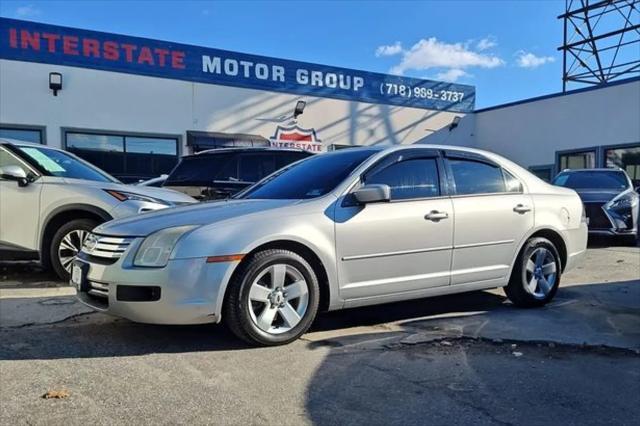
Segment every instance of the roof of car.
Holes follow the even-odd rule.
[[[620,168],[616,167],[611,167],[607,168],[594,168],[572,169],[565,169],[560,172],[562,172],[566,173],[585,172],[607,172],[614,171],[623,172],[625,171]]]
[[[39,143],[35,143],[19,140],[7,138],[0,138],[0,144],[16,145],[33,146],[49,148],[56,149]]]
[[[305,153],[310,152],[302,149],[288,148],[266,147],[230,147],[226,148],[218,148],[205,150],[192,154],[196,156],[201,155],[225,153],[257,152],[271,151],[276,152],[288,152]]]

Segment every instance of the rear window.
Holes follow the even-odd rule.
[[[200,155],[185,157],[181,159],[179,163],[171,173],[164,184],[165,186],[196,185],[206,186],[211,184],[216,180],[238,180],[237,159],[234,154],[222,155]]]
[[[629,188],[629,183],[624,173],[617,171],[582,171],[578,172],[562,172],[553,180],[553,184],[574,189],[594,189],[617,190],[623,190]]]

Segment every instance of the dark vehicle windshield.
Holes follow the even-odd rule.
[[[578,190],[581,189],[623,190],[629,188],[629,183],[624,173],[619,171],[611,170],[613,171],[590,171],[568,172],[561,172],[554,180],[552,184]]]
[[[51,149],[23,145],[18,147],[21,152],[30,160],[50,175],[59,177],[81,179],[102,182],[114,182],[118,183],[119,181],[105,172],[65,152]]]
[[[266,179],[251,187],[245,192],[238,194],[238,198],[257,199],[309,199],[322,196],[330,192],[340,183],[357,167],[368,158],[379,151],[374,149],[350,149],[317,155],[283,169]]]

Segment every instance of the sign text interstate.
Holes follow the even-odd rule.
[[[439,110],[469,112],[473,110],[475,102],[475,90],[472,86],[403,77],[240,53],[216,49],[72,28],[4,18],[0,18],[0,58],[88,68],[238,87],[365,102]]]

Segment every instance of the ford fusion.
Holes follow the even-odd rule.
[[[427,145],[386,148],[353,148],[310,157],[275,172],[230,200],[192,205],[109,222],[98,226],[86,241],[73,267],[72,282],[77,287],[80,300],[96,309],[135,321],[160,324],[226,323],[237,336],[255,345],[285,344],[306,332],[319,311],[330,310],[501,287],[515,305],[526,307],[543,306],[555,296],[563,272],[574,266],[586,250],[587,227],[581,200],[574,190],[547,184],[515,164],[494,154],[477,150]]]
[[[577,191],[584,203],[589,223],[589,232],[593,234],[610,235],[625,239],[630,243],[635,243],[637,235],[638,207],[638,195],[634,190],[631,180],[624,170],[608,168],[603,169],[566,170],[557,175],[553,183],[560,186],[571,188]]]

